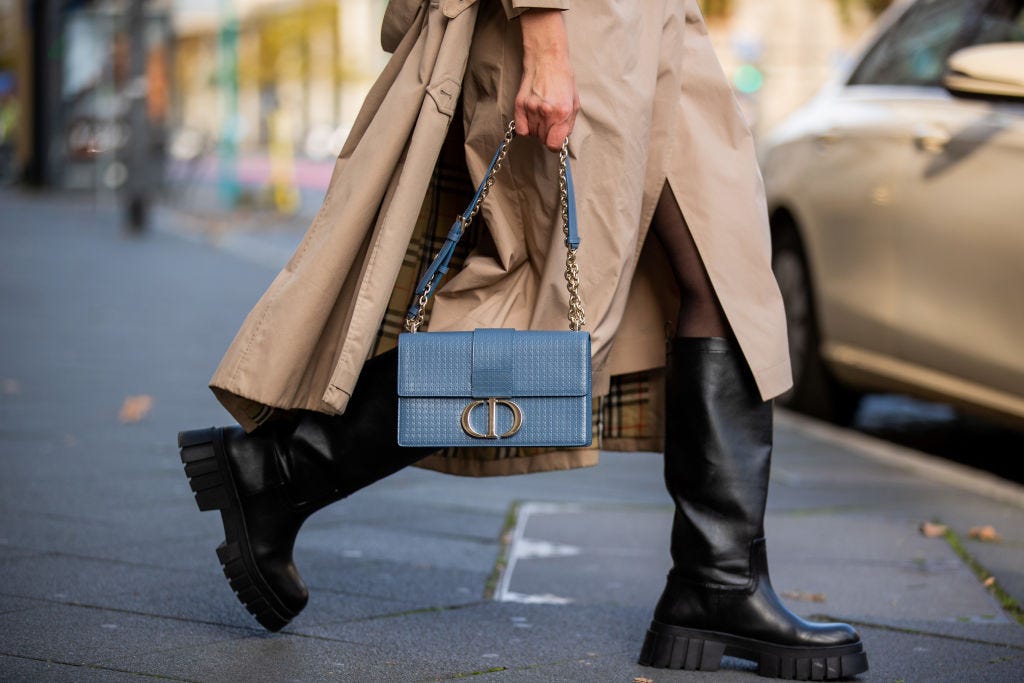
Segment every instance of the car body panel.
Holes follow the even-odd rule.
[[[933,369],[955,369],[955,375],[1000,391],[1024,393],[1024,209],[1024,106],[959,100],[939,90],[932,98],[918,100],[919,131],[905,199],[909,215],[899,226],[900,358]]]
[[[914,3],[909,1],[888,13],[857,59],[849,61],[809,104],[781,124],[766,140],[761,155],[770,213],[787,212],[798,230],[809,272],[823,360],[839,381],[862,390],[893,390],[944,400],[1024,425],[1024,211],[1024,102],[981,102],[955,97],[942,88],[929,86],[845,85],[859,62]]]

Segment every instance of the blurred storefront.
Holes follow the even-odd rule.
[[[378,45],[379,25],[388,0],[0,0],[0,183],[19,169],[40,185],[114,188],[128,176],[121,157],[129,156],[132,129],[139,124],[130,114],[133,103],[143,102],[145,129],[141,135],[157,164],[164,154],[205,183],[215,177],[223,201],[235,204],[242,186],[271,186],[276,208],[287,209],[297,201],[290,186],[322,187],[365,95],[387,58]],[[716,49],[756,133],[763,133],[813,94],[887,0],[702,0]],[[144,8],[142,66],[131,55],[129,16],[133,7]]]
[[[0,186],[15,180],[18,152],[18,130],[21,113],[18,95],[19,69],[19,26],[17,9],[14,0],[0,0]]]
[[[189,9],[185,2],[174,17],[177,34],[175,69],[175,124],[210,139],[218,139],[228,124],[241,152],[266,149],[277,136],[289,137],[301,156],[324,158],[336,155],[366,91],[384,63],[385,56],[375,41],[386,0],[324,0],[300,1],[240,0],[212,12],[205,8]],[[224,90],[237,91],[236,111],[232,111],[231,97],[224,97]],[[225,60],[238,63],[233,73],[224,69]]]
[[[163,157],[169,112],[171,31],[166,7],[155,3],[137,5],[138,17],[126,3],[95,2],[73,5],[62,18],[62,68],[57,142],[64,139],[55,151],[61,157],[59,184],[69,188],[119,190],[132,174],[142,174],[144,179],[132,178],[136,182],[158,184]],[[141,41],[138,54],[133,54],[135,40]]]
[[[379,26],[387,0],[239,0],[217,3],[178,0],[174,20],[176,36],[173,118],[175,134],[170,153],[177,164],[195,166],[189,173],[217,177],[222,203],[236,204],[245,186],[268,184],[275,208],[292,212],[298,202],[297,185],[325,186],[331,170],[309,162],[332,162],[340,150],[365,95],[388,57],[378,45]],[[218,169],[209,169],[214,158]]]
[[[128,176],[122,157],[132,157],[131,143],[142,138],[160,167],[166,151],[213,157],[255,154],[283,159],[330,159],[337,154],[362,100],[386,59],[377,42],[385,0],[0,0],[0,177],[24,177],[34,184],[54,187],[116,189]],[[136,102],[147,113],[144,123],[131,115]],[[132,35],[140,37],[141,57],[133,52]],[[135,11],[142,11],[143,23],[131,24]]]
[[[8,148],[2,155],[1,178],[21,177],[33,184],[65,188],[120,188],[133,173],[136,182],[157,182],[169,109],[171,33],[167,4],[158,0],[5,1],[0,3],[0,117],[0,144]]]

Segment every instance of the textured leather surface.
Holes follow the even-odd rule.
[[[772,448],[772,404],[761,400],[743,358],[733,342],[720,338],[676,338],[667,359],[665,476],[667,487],[677,507],[671,548],[680,568],[693,580],[726,585],[746,585],[750,579],[750,543],[764,534],[763,525]]]
[[[473,332],[471,383],[472,397],[504,397],[514,395],[514,329],[478,329]]]
[[[572,249],[577,249],[580,245],[580,238],[578,230],[578,225],[574,187],[570,161],[567,157],[565,166],[566,176],[568,214],[567,238],[566,242],[568,247]]]
[[[473,332],[408,333],[400,335],[398,353],[398,441],[401,446],[583,446],[591,443],[591,383],[590,338],[587,332],[559,332],[480,329]],[[485,398],[510,399],[521,411],[522,423],[518,433],[503,439],[480,439],[463,431],[462,414],[471,403]],[[504,434],[513,426],[513,410],[500,402],[495,408],[495,434]],[[479,405],[468,414],[471,428],[480,435],[488,432],[488,405]]]

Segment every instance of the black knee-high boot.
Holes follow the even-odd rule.
[[[773,591],[768,574],[763,525],[772,448],[772,404],[761,400],[742,355],[733,341],[720,338],[681,338],[673,340],[666,371],[666,416],[665,481],[676,508],[671,539],[672,569],[639,658],[641,664],[662,668],[716,670],[724,654],[756,661],[761,675],[802,680],[828,680],[855,675],[868,668],[859,634],[848,624],[807,622],[788,610]]]
[[[308,593],[291,557],[298,529],[312,513],[429,455],[434,449],[399,447],[396,440],[397,408],[397,352],[389,352],[366,362],[345,413],[336,417],[303,410],[296,421],[280,425],[265,425],[248,435],[239,427],[212,428],[178,433],[181,459],[200,510],[220,510],[227,539],[216,550],[224,572],[242,605],[268,630],[279,631],[307,605]]]

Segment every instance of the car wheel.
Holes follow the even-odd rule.
[[[820,341],[810,277],[797,229],[788,218],[773,219],[772,231],[773,249],[772,266],[784,301],[790,354],[795,386],[777,399],[777,404],[839,424],[850,424],[856,415],[863,394],[840,384],[829,371],[820,354]]]

